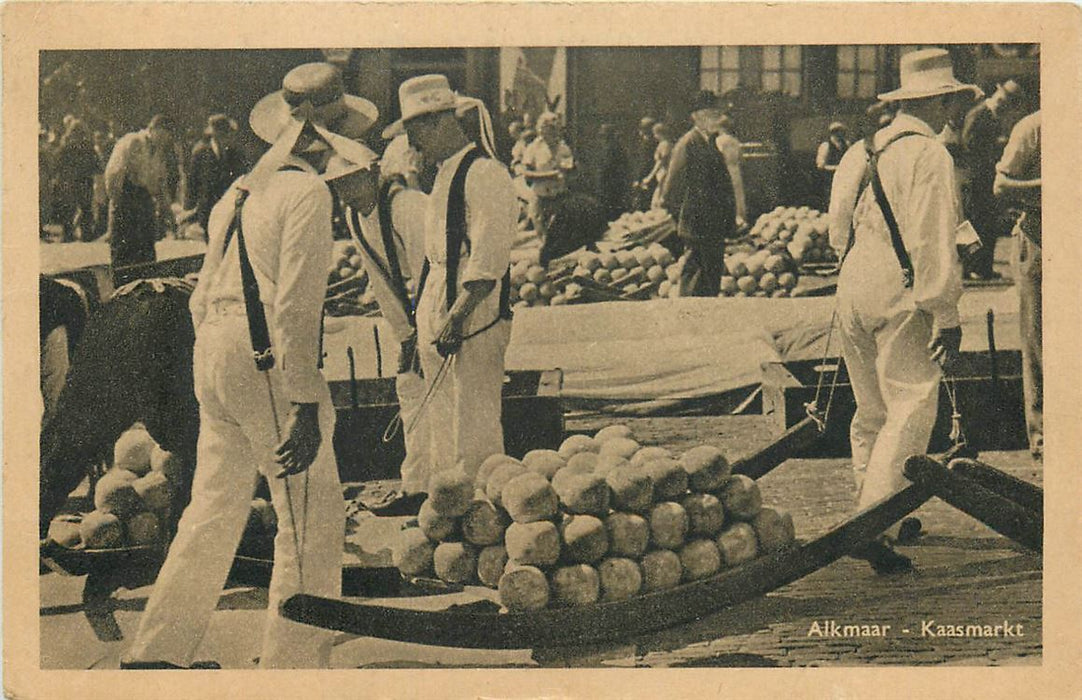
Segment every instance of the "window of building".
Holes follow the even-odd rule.
[[[803,89],[803,52],[801,46],[771,46],[761,47],[739,46],[724,46],[720,47],[701,47],[700,82],[702,88],[723,94],[742,84],[747,87],[768,92],[779,92],[795,97],[801,96]]]
[[[842,99],[870,99],[876,96],[878,85],[878,78],[885,63],[885,47],[881,46],[863,45],[859,46],[848,45],[837,47],[837,96]]]

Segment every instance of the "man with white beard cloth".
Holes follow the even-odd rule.
[[[408,515],[417,513],[425,497],[429,472],[430,437],[427,419],[417,413],[426,390],[418,355],[416,319],[410,288],[422,266],[427,196],[418,190],[405,188],[402,184],[408,174],[408,159],[384,158],[384,162],[376,163],[376,154],[367,150],[368,162],[356,163],[339,156],[332,158],[324,177],[345,208],[347,225],[357,244],[375,298],[399,345],[396,386],[402,424],[411,428],[404,435],[405,457],[401,467],[402,484],[398,498],[372,511],[379,515]]]
[[[940,48],[910,52],[901,60],[901,88],[878,97],[901,104],[898,116],[870,140],[852,146],[839,163],[830,197],[830,240],[842,260],[837,296],[837,313],[843,353],[857,405],[850,432],[854,470],[859,488],[859,508],[864,510],[908,485],[902,471],[906,457],[926,452],[936,416],[942,362],[948,368],[958,355],[961,333],[957,304],[962,291],[961,266],[956,245],[956,231],[964,224],[951,156],[935,137],[963,94],[980,90],[955,79],[949,54]],[[912,563],[880,539],[853,553],[881,573],[909,570]]]
[[[398,88],[402,119],[384,130],[385,139],[405,130],[412,145],[438,169],[428,202],[425,227],[425,263],[419,282],[417,320],[419,354],[427,388],[423,411],[433,437],[431,458],[432,472],[458,468],[473,476],[485,458],[504,451],[501,414],[504,356],[510,337],[509,278],[510,251],[516,227],[517,204],[509,172],[495,159],[490,116],[482,101],[453,93],[444,75],[426,75],[406,80]],[[473,109],[477,112],[483,149],[469,139],[455,116]]]
[[[236,182],[211,212],[206,258],[190,303],[195,330],[194,383],[201,418],[191,502],[184,512],[122,669],[190,668],[218,602],[246,522],[259,473],[266,477],[278,522],[267,615],[259,658],[259,668],[327,667],[335,634],[329,631],[289,621],[279,614],[279,603],[299,592],[336,598],[341,592],[341,563],[345,524],[345,507],[332,441],[336,414],[320,366],[321,327],[327,268],[332,256],[332,195],[320,175],[334,150],[347,153],[379,115],[369,101],[344,94],[340,71],[330,64],[304,64],[286,74],[282,89],[265,97],[253,108],[249,121],[255,134],[272,145],[251,173]]]

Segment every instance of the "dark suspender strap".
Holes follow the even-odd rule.
[[[465,190],[466,177],[471,165],[485,153],[480,148],[474,147],[465,154],[461,160],[450,184],[446,222],[446,265],[447,269],[446,284],[446,301],[448,309],[452,308],[457,296],[458,271],[463,243],[468,246],[466,213]]]
[[[377,271],[388,283],[407,316],[411,326],[415,327],[415,315],[400,269],[397,275],[394,274],[397,264],[397,255],[386,265],[381,260],[377,252],[365,238],[360,224],[359,215],[356,210],[350,209],[350,219],[356,235],[357,240],[375,266]],[[383,225],[382,211],[380,217],[380,224]],[[384,246],[388,243],[384,236]],[[393,250],[393,240],[391,244]]]
[[[398,254],[397,238],[393,222],[393,198],[392,193],[398,185],[395,181],[387,181],[380,187],[379,196],[379,220],[381,237],[386,255],[393,288],[410,318],[411,325],[415,327],[415,319],[411,311],[408,288],[406,284]]]
[[[903,283],[906,288],[912,288],[914,280],[914,272],[911,259],[905,247],[898,224],[883,187],[878,170],[878,160],[890,145],[905,137],[923,135],[914,131],[903,131],[893,136],[877,151],[872,149],[871,137],[865,139],[865,148],[868,154],[868,166],[858,194],[858,200],[866,187],[870,184],[887,226],[892,246],[903,275]],[[851,224],[849,238],[845,252],[847,254],[853,245],[855,225]]]
[[[414,312],[416,312],[416,308],[419,303],[423,293],[430,270],[431,265],[429,260],[426,256],[422,264],[422,268],[418,280],[414,307]]]
[[[267,371],[274,367],[275,361],[267,323],[258,285],[247,251],[243,231],[242,218],[243,206],[249,194],[247,190],[239,189],[237,195],[233,219],[227,232],[223,249],[223,256],[235,232],[238,247],[243,293],[250,338],[255,363],[258,371]]]

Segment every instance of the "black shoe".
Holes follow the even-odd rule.
[[[851,557],[867,561],[878,575],[888,575],[909,572],[914,570],[914,566],[909,558],[897,552],[892,548],[880,541],[873,541],[850,553]]]
[[[190,667],[185,667],[164,661],[120,661],[120,670],[165,670],[169,669],[192,670],[216,670],[221,669],[221,665],[217,662],[213,661],[194,661]]]
[[[396,516],[408,516],[417,515],[421,506],[427,498],[427,494],[423,493],[415,493],[411,494],[399,494],[394,499],[383,505],[377,507],[369,508],[370,512],[377,516],[389,517]]]

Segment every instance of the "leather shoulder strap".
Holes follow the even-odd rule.
[[[452,307],[457,297],[458,271],[463,243],[468,246],[465,193],[466,176],[473,163],[484,155],[482,149],[475,147],[466,153],[460,162],[452,179],[449,190],[446,221],[446,301],[448,310]]]

